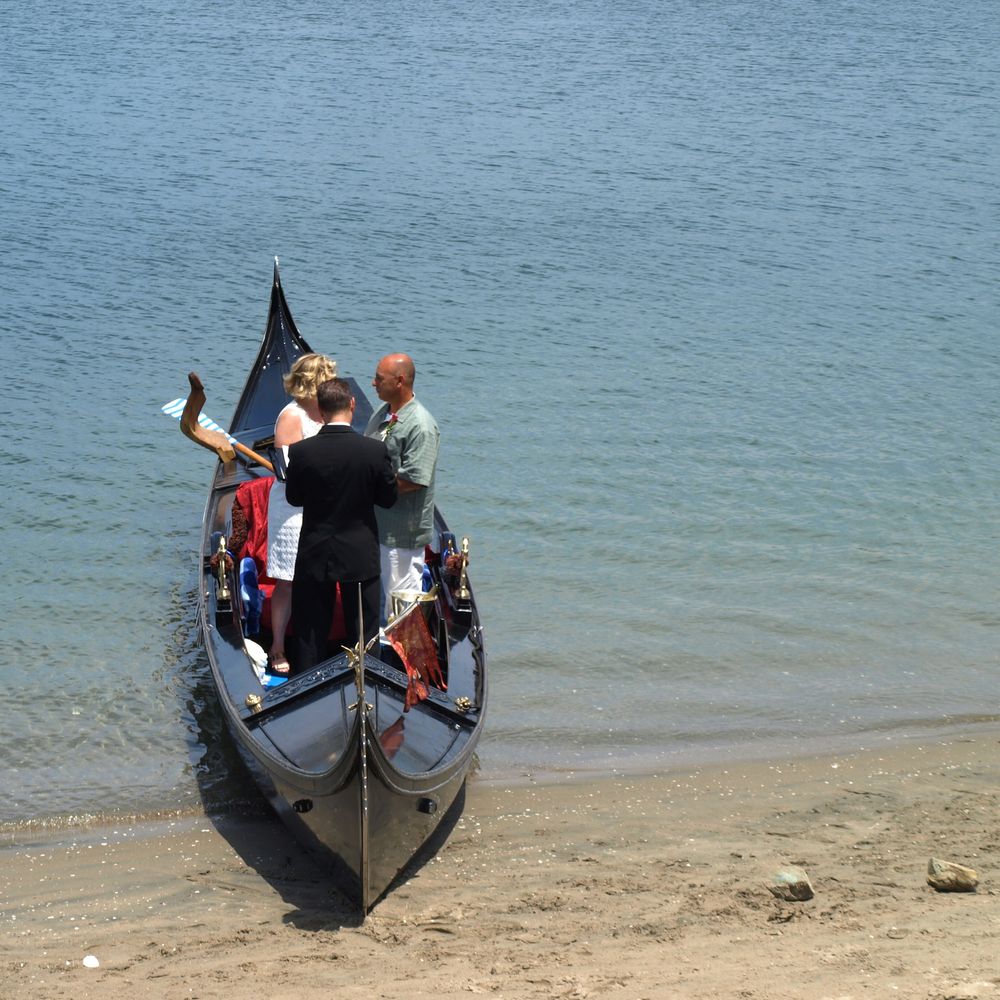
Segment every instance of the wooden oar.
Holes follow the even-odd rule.
[[[205,403],[206,397],[203,384],[196,373],[192,372],[188,376],[191,389],[180,418],[181,430],[187,437],[209,450],[214,451],[223,462],[235,460],[235,451],[255,461],[270,471],[274,471],[272,463],[267,459],[221,431],[209,429],[199,422],[202,407]]]

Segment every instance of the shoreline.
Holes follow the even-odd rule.
[[[1000,716],[984,716],[971,719],[942,718],[936,727],[907,727],[907,731],[892,730],[881,735],[873,732],[815,739],[806,746],[773,740],[748,744],[672,751],[669,755],[637,752],[617,759],[616,766],[600,767],[596,758],[577,765],[530,766],[522,762],[512,762],[505,768],[494,762],[488,769],[475,769],[470,776],[468,788],[493,790],[601,782],[607,780],[647,780],[680,772],[717,770],[737,764],[798,763],[841,756],[905,753],[911,747],[995,736],[1000,740]],[[0,820],[0,852],[19,846],[57,844],[65,840],[103,836],[102,831],[122,827],[140,831],[147,827],[156,832],[163,826],[187,822],[229,823],[271,816],[271,808],[248,774],[244,774],[250,792],[221,808],[204,808],[203,800],[145,812],[89,813],[84,816],[59,814],[18,821]],[[239,768],[243,767],[234,753],[232,760]]]
[[[6,882],[0,918],[6,931],[0,950],[0,994],[7,998],[240,997],[251,977],[256,995],[292,999],[335,990],[338,997],[457,997],[475,993],[508,998],[616,996],[629,1000],[662,997],[843,998],[878,995],[936,998],[1000,997],[1000,918],[995,914],[1000,843],[995,828],[1000,800],[1000,728],[989,732],[852,753],[662,769],[654,775],[470,785],[464,814],[439,854],[383,899],[363,924],[271,815],[213,820],[200,815],[103,831],[92,827],[67,843],[41,839],[0,850]],[[935,893],[924,881],[931,856],[974,867],[981,881],[976,893]],[[779,867],[805,868],[817,893],[808,902],[790,903],[773,898],[765,884]],[[100,968],[85,968],[85,955],[96,955]]]

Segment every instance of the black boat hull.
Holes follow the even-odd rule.
[[[428,698],[405,710],[408,676],[386,646],[364,656],[364,670],[357,670],[346,652],[340,652],[279,687],[264,687],[245,642],[237,581],[230,575],[228,599],[209,563],[220,534],[227,534],[231,505],[238,485],[267,473],[254,463],[239,459],[217,465],[204,515],[201,557],[200,627],[227,727],[253,778],[297,839],[328,863],[340,887],[366,914],[405,868],[419,858],[460,805],[486,713],[486,660],[478,614],[471,591],[458,591],[439,565],[433,567],[437,595],[424,612],[433,623],[448,690],[432,689]],[[281,288],[276,265],[266,334],[229,432],[248,447],[265,448],[277,414],[286,401],[280,379],[297,357],[310,350],[295,328]],[[357,426],[366,422],[370,407],[355,382]],[[436,511],[436,537],[446,537],[447,525]]]

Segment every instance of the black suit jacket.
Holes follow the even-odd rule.
[[[295,567],[295,578],[320,582],[365,580],[380,575],[378,532],[373,506],[392,507],[397,497],[396,480],[385,444],[380,441],[362,436],[345,425],[325,425],[316,436],[293,444],[289,450],[286,494],[289,504],[303,507],[303,520]]]

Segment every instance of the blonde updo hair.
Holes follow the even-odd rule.
[[[302,356],[294,362],[289,373],[283,377],[283,384],[286,392],[297,401],[315,399],[319,385],[337,375],[337,363],[323,354],[309,353]]]

